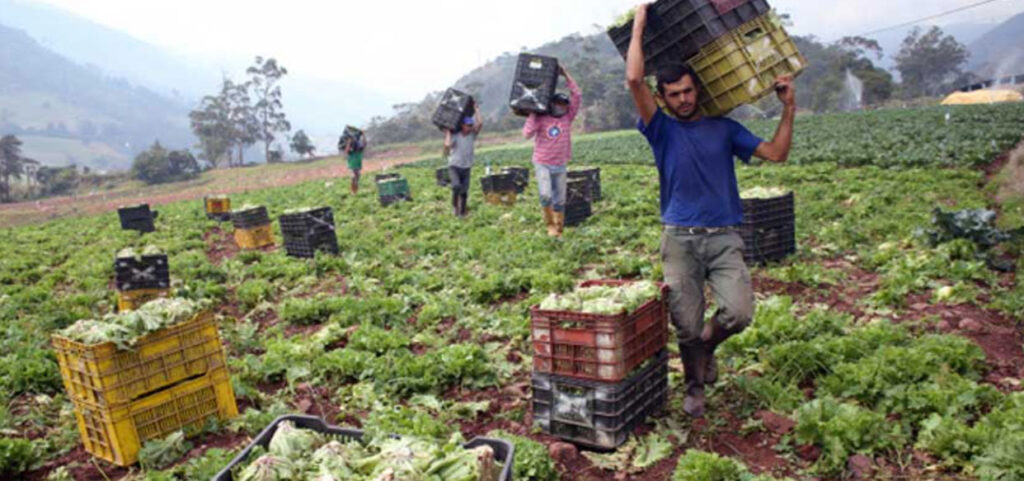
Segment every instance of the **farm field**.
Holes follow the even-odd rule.
[[[635,131],[580,136],[575,145],[575,166],[600,166],[604,199],[594,204],[594,216],[556,241],[545,236],[534,181],[513,208],[485,205],[478,185],[483,163],[526,165],[530,150],[521,144],[490,146],[478,151],[467,220],[451,217],[448,190],[433,184],[439,159],[425,158],[396,169],[409,180],[414,201],[381,208],[368,179],[357,196],[336,179],[304,178],[291,185],[235,192],[232,204],[265,204],[274,219],[290,207],[332,206],[341,254],[306,260],[288,258],[280,246],[241,252],[232,241],[230,225],[207,220],[198,199],[160,205],[155,234],[120,231],[116,213],[63,218],[43,224],[0,229],[0,478],[38,480],[148,480],[209,479],[278,414],[306,413],[374,434],[404,434],[440,440],[489,434],[516,442],[515,480],[816,479],[1021,479],[1024,475],[1024,268],[1019,244],[1007,243],[987,253],[965,238],[932,245],[918,232],[931,230],[933,210],[994,208],[990,185],[1003,156],[1023,140],[1024,106],[911,109],[799,118],[790,165],[738,167],[740,188],[781,186],[796,192],[798,254],[785,262],[753,269],[758,308],[752,327],[722,346],[722,376],[710,392],[707,418],[693,422],[682,413],[682,368],[676,355],[670,363],[670,399],[662,415],[650,419],[618,453],[582,452],[532,428],[530,306],[587,278],[661,279],[658,178],[645,142]],[[92,458],[84,451],[50,343],[50,334],[80,319],[98,317],[116,307],[112,262],[117,250],[155,245],[168,253],[174,292],[177,296],[207,302],[217,315],[241,416],[227,423],[212,423],[181,445],[169,446],[170,460],[144,457],[143,467],[123,469]],[[756,133],[769,136],[775,122],[750,122]],[[1017,228],[1021,217],[1004,212],[1003,228]]]

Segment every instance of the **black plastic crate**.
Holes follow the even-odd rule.
[[[365,133],[361,130],[348,124],[343,132],[341,139],[339,141],[339,150],[343,150],[344,147],[348,140],[352,140],[355,152],[360,152],[364,149],[357,148],[360,139],[364,137]]]
[[[298,237],[294,237],[284,236],[284,246],[288,256],[302,258],[311,258],[315,257],[316,252],[321,251],[329,254],[336,255],[340,252],[337,241],[336,232],[332,230],[331,231]]]
[[[436,170],[435,174],[436,178],[436,182],[438,186],[443,187],[449,187],[451,184],[450,170],[449,167],[444,167]]]
[[[744,244],[744,259],[748,264],[757,265],[780,261],[796,252],[795,227],[794,223],[784,223],[770,227],[756,228],[749,226],[743,226],[740,231]]]
[[[432,123],[443,130],[455,131],[460,129],[463,118],[473,115],[474,111],[474,100],[470,95],[450,87],[443,95],[439,104],[432,117]]]
[[[746,225],[752,225],[758,227],[763,227],[786,222],[792,223],[795,217],[795,198],[793,193],[790,192],[784,195],[772,198],[762,199],[742,199],[742,206],[744,215],[743,222]]]
[[[517,188],[514,175],[510,173],[500,173],[482,177],[481,178],[481,186],[484,193],[495,192],[504,192],[515,191]]]
[[[375,182],[379,182],[383,180],[394,179],[398,179],[402,178],[401,174],[397,173],[389,173],[387,174],[379,174],[375,175]]]
[[[225,222],[231,220],[231,212],[224,212],[222,213],[207,213],[206,216],[208,219],[213,220],[220,222]]]
[[[117,257],[114,263],[116,288],[120,291],[125,291],[141,289],[170,288],[168,257],[164,254],[156,254],[154,255],[144,255],[137,257]]]
[[[588,219],[592,216],[592,204],[586,200],[581,202],[575,202],[566,204],[564,225],[570,227],[578,226]]]
[[[501,170],[502,173],[513,175],[513,181],[515,185],[516,194],[522,194],[529,184],[530,173],[530,169],[526,167],[503,167]]]
[[[249,229],[264,226],[271,223],[266,207],[262,206],[258,206],[250,209],[231,212],[231,220],[235,229]]]
[[[655,414],[663,409],[668,396],[668,350],[662,350],[638,372],[618,383],[607,383],[539,373],[533,373],[532,378],[534,425],[549,434],[585,447],[600,449],[615,449],[626,441],[631,433],[648,415]]]
[[[569,181],[580,179],[584,179],[587,183],[585,189],[581,191],[591,203],[602,199],[601,189],[600,168],[589,168],[585,169],[568,171],[567,176]]]
[[[282,214],[279,218],[282,235],[286,237],[306,237],[328,232],[335,232],[335,225],[333,211],[330,207],[323,207],[303,212],[288,214]]]
[[[649,74],[655,74],[660,66],[686,62],[700,52],[702,48],[745,23],[766,13],[771,9],[766,0],[729,0],[722,2],[715,0],[658,0],[649,7],[647,25],[644,32],[645,71]],[[631,21],[622,26],[609,28],[608,34],[622,56],[626,59],[634,25]]]
[[[253,450],[258,446],[267,449],[278,425],[285,421],[290,421],[298,428],[312,430],[322,434],[329,435],[342,442],[351,441],[361,441],[363,437],[362,431],[329,425],[323,419],[310,416],[298,415],[286,415],[277,418],[267,427],[223,469],[214,477],[211,481],[234,481],[231,471],[246,462]],[[467,450],[486,445],[492,448],[496,462],[501,463],[502,469],[497,481],[510,481],[514,467],[514,461],[515,449],[512,443],[499,439],[480,437],[475,437],[462,446]]]
[[[566,204],[587,203],[591,203],[593,197],[592,192],[590,179],[585,177],[568,177],[566,183]]]
[[[509,101],[510,108],[518,115],[527,115],[531,113],[543,114],[549,112],[549,104],[555,93],[559,72],[559,64],[556,58],[523,53],[519,55]]]
[[[149,204],[142,204],[135,206],[122,207],[118,209],[119,220],[123,230],[134,230],[145,233],[151,232],[155,232],[154,220],[158,215],[157,211],[151,211]]]
[[[395,195],[390,195],[378,196],[379,201],[382,206],[386,207],[397,203],[403,201],[413,201],[411,194],[399,194]]]

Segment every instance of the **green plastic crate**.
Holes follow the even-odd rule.
[[[409,185],[407,180],[403,178],[393,179],[395,178],[381,181],[377,183],[378,191],[379,196],[384,197],[401,195],[405,194],[406,195],[410,193]]]
[[[780,19],[772,12],[746,23],[705,47],[689,61],[702,82],[703,90],[700,105],[703,114],[707,116],[719,116],[727,114],[738,106],[755,102],[773,91],[774,80],[781,75],[799,75],[808,63],[784,29]]]

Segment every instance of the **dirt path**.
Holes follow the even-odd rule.
[[[120,206],[128,204],[145,203],[155,206],[191,199],[199,199],[212,194],[231,194],[255,190],[293,185],[317,179],[347,178],[351,176],[344,159],[337,157],[329,157],[302,164],[279,164],[247,168],[215,170],[205,174],[199,179],[186,182],[121,191],[92,193],[88,195],[57,197],[34,201],[0,205],[0,226],[7,227],[38,223],[73,215],[93,215],[116,210]],[[423,158],[420,147],[413,146],[371,153],[364,162],[364,173],[370,173],[395,166],[413,162]]]

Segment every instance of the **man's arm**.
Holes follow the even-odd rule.
[[[564,67],[560,65],[559,68],[562,74],[565,78],[570,91],[570,102],[569,109],[567,113],[570,119],[574,119],[580,110],[582,102],[582,93],[578,85],[568,71]]]
[[[474,118],[474,132],[478,135],[482,130],[483,126],[482,117],[480,113],[480,104],[476,103],[475,107]]]
[[[452,132],[449,130],[445,130],[445,138],[444,143],[443,156],[447,157],[450,153],[452,145]]]
[[[757,157],[772,162],[782,163],[787,161],[791,149],[796,109],[795,100],[795,90],[792,77],[787,75],[777,78],[775,86],[778,96],[784,107],[781,119],[772,141],[760,144],[753,154]]]
[[[347,155],[351,152],[352,144],[352,140],[353,139],[349,138],[346,141],[344,151]]]
[[[531,113],[528,117],[522,131],[524,138],[529,139],[535,136],[538,128],[537,122],[537,118],[536,114]]]
[[[647,19],[647,11],[649,4],[642,4],[637,6],[633,22],[633,31],[626,62],[626,80],[639,114],[643,121],[645,126],[650,124],[657,110],[657,104],[652,93],[644,81],[645,61],[643,49],[643,35]]]

